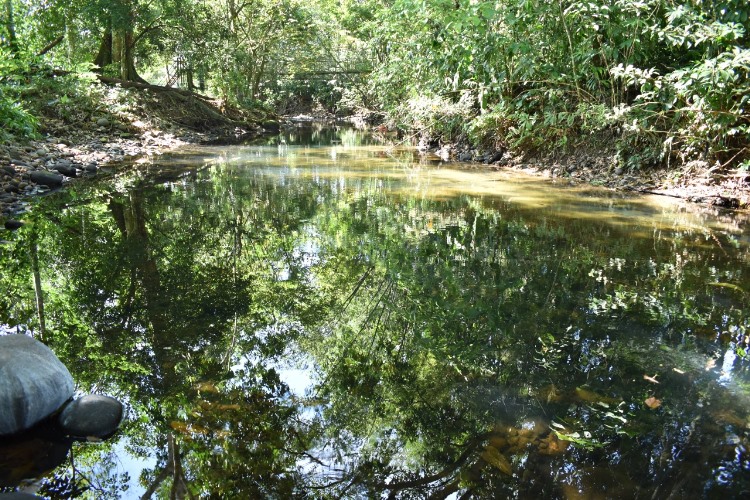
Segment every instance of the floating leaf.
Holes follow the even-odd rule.
[[[590,450],[596,448],[602,447],[608,443],[604,442],[600,442],[594,439],[590,439],[581,437],[580,433],[576,432],[570,434],[566,434],[553,430],[554,434],[557,434],[558,439],[571,442],[576,445]]]
[[[216,393],[218,395],[219,391],[216,387],[213,382],[207,381],[197,383],[194,387],[200,392]]]
[[[673,368],[673,371],[679,374],[684,375],[686,372],[677,368]]]
[[[645,374],[644,373],[643,378],[644,380],[657,384],[659,384],[659,381],[657,380],[656,379],[657,374],[656,374],[652,377]]]
[[[481,455],[481,458],[502,472],[507,475],[512,475],[512,468],[510,463],[506,457],[495,448],[491,446],[488,446]]]
[[[619,415],[617,415],[611,412],[608,412],[604,415],[607,417],[613,418],[622,421],[623,423],[627,423],[627,419]]]
[[[575,395],[579,400],[590,403],[596,403],[603,402],[613,404],[620,402],[618,400],[604,396],[593,391],[578,387],[575,391]]]
[[[663,401],[659,400],[652,396],[653,397],[650,397],[645,400],[645,404],[651,409],[655,409],[661,406],[662,402]]]
[[[712,282],[714,283],[708,283],[708,285],[719,287],[728,288],[739,292],[743,294],[747,293],[744,289],[737,285],[730,283],[716,282]]]

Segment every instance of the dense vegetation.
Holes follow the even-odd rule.
[[[636,169],[646,165],[700,159],[722,167],[750,167],[750,121],[746,110],[750,96],[749,4],[744,0],[596,0],[592,1],[484,0],[149,0],[4,0],[0,33],[0,116],[5,134],[30,134],[36,126],[33,114],[25,113],[18,88],[31,82],[42,66],[79,72],[93,69],[121,79],[182,86],[218,96],[235,105],[252,105],[262,100],[282,111],[314,106],[341,113],[364,111],[383,113],[392,125],[445,141],[467,141],[489,149],[568,150],[583,145],[614,144],[622,167]]]

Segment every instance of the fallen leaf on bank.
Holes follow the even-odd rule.
[[[652,396],[652,397],[647,398],[645,401],[646,406],[647,406],[651,409],[655,409],[661,406],[662,402],[662,401]]]
[[[653,377],[645,374],[643,376],[644,380],[657,384],[659,384],[659,381],[657,380],[656,379],[657,374],[656,373]]]

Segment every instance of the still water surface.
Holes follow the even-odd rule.
[[[82,393],[101,392],[125,401],[128,419],[110,442],[74,444],[72,457],[37,484],[38,492],[95,497],[328,498],[738,498],[750,493],[750,376],[746,351],[750,337],[750,233],[745,216],[718,213],[659,197],[634,197],[588,187],[575,187],[519,173],[422,160],[410,149],[379,146],[352,129],[312,129],[244,146],[194,148],[140,165],[104,183],[83,183],[39,201],[25,226],[0,245],[1,331],[41,334],[29,255],[37,254],[44,301],[45,340],[70,369]]]

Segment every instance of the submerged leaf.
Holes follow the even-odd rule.
[[[659,400],[652,396],[653,397],[650,397],[645,400],[645,404],[651,409],[655,409],[661,406],[662,402],[663,401]]]
[[[616,399],[604,396],[593,391],[592,391],[579,387],[575,391],[576,397],[581,401],[591,403],[600,403],[617,404],[619,401]]]

